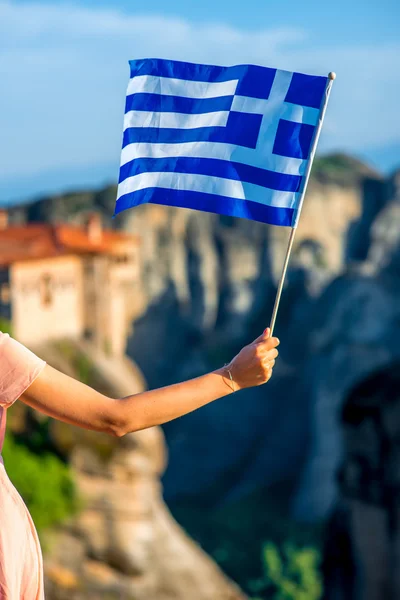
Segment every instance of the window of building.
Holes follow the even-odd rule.
[[[42,306],[47,307],[51,306],[53,299],[53,294],[52,279],[50,275],[47,274],[42,276],[40,284],[40,288],[41,302]]]
[[[125,264],[131,262],[131,258],[129,255],[123,254],[125,255],[117,255],[114,260],[116,264]]]
[[[11,294],[10,287],[8,283],[6,283],[0,286],[0,302],[3,304],[9,304],[11,300]]]

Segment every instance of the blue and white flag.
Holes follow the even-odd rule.
[[[307,75],[252,65],[221,67],[157,59],[130,60],[131,76],[127,91],[119,183],[115,214],[146,202],[194,209],[259,221],[276,225],[296,227],[298,221],[303,190],[312,157],[313,144],[331,83],[327,77]]]

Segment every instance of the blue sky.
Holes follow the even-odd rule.
[[[343,150],[357,155],[388,171],[400,162],[400,120],[398,116],[400,42],[398,36],[400,10],[395,0],[384,0],[371,7],[366,0],[339,0],[327,3],[313,1],[209,0],[155,0],[148,2],[121,0],[84,0],[72,2],[18,1],[0,0],[0,80],[1,84],[0,139],[0,205],[45,193],[53,193],[86,186],[97,186],[117,179],[124,99],[128,76],[127,59],[148,56],[155,56],[219,64],[252,63],[319,74],[335,69],[337,76],[320,144],[321,151]]]

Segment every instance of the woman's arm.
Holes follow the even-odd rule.
[[[219,398],[238,390],[267,382],[270,378],[278,351],[276,347],[279,343],[278,339],[269,337],[269,329],[263,335],[242,350],[231,362],[229,366],[189,381],[119,399],[110,399],[91,388],[47,365],[21,398],[23,402],[35,409],[52,417],[84,428],[105,432],[118,436],[164,423],[186,414]]]

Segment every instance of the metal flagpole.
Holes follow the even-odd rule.
[[[298,210],[298,216],[300,216],[301,211],[310,175],[313,161],[323,123],[330,94],[333,81],[336,77],[335,72],[329,72],[327,84],[325,91],[325,96],[320,118],[315,132],[310,154],[310,158],[305,175],[303,186],[301,192],[301,197]],[[272,337],[275,325],[281,297],[292,248],[298,223],[296,222],[291,231],[282,272],[278,286],[270,324],[270,335]]]

